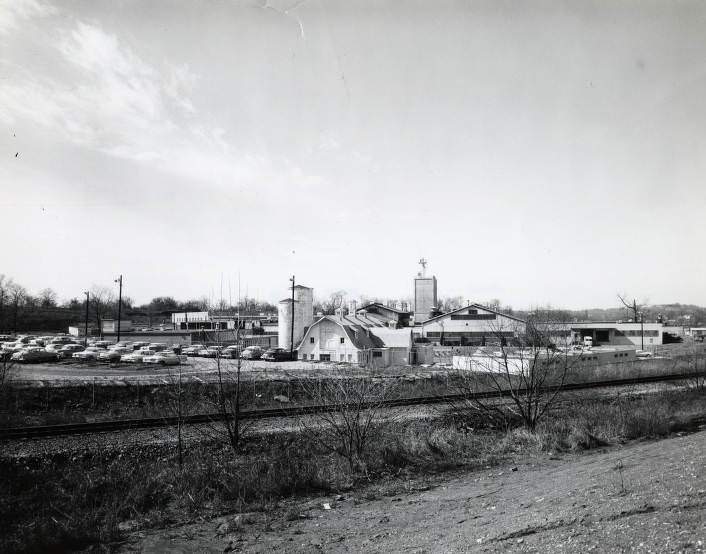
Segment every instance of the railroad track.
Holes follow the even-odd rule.
[[[8,428],[0,429],[0,440],[21,439],[130,430],[175,426],[180,422],[175,415],[155,418],[126,419],[98,422]],[[379,402],[362,404],[360,408],[381,407],[397,407],[449,403],[465,400],[498,398],[511,396],[509,390],[476,393],[471,395],[457,394],[403,398]],[[686,380],[698,377],[704,377],[703,372],[686,374],[599,381],[545,387],[544,392],[553,392],[559,388],[563,391],[572,391],[613,387],[623,387],[633,385]],[[339,405],[310,405],[302,406],[240,411],[240,418],[249,420],[290,417],[336,411],[344,408]],[[182,424],[202,424],[221,421],[225,418],[220,412],[185,416],[181,418]],[[519,395],[525,391],[519,390]]]

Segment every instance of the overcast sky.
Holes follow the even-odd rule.
[[[62,298],[77,296],[93,284],[110,285],[117,274],[124,274],[124,293],[141,303],[161,294],[184,299],[219,293],[221,279],[234,290],[240,273],[243,292],[273,301],[284,297],[291,273],[322,297],[334,290],[385,297],[408,297],[422,255],[439,281],[439,294],[482,301],[496,297],[518,309],[544,303],[569,308],[615,306],[617,291],[654,302],[706,303],[706,186],[706,5],[702,2],[652,2],[350,1],[78,1],[4,0],[0,1],[1,245],[0,270],[33,291],[52,286]]]

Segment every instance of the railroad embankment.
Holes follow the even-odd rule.
[[[303,498],[321,505],[338,494],[348,498],[371,498],[435,484],[440,475],[480,475],[479,471],[520,473],[527,459],[540,468],[552,458],[621,445],[636,439],[664,437],[696,430],[706,414],[706,395],[703,390],[679,390],[632,396],[620,394],[597,398],[577,399],[548,414],[532,433],[512,423],[503,428],[491,427],[486,419],[469,412],[440,412],[425,419],[393,420],[375,431],[354,468],[339,451],[312,437],[311,428],[305,426],[262,435],[242,435],[237,454],[218,436],[185,438],[180,458],[175,442],[152,445],[111,444],[106,449],[96,445],[56,451],[36,450],[26,456],[0,459],[0,518],[6,523],[0,551],[27,552],[79,549],[98,544],[116,544],[131,533],[243,513],[251,514],[232,523],[234,532],[249,521],[270,521],[264,526],[282,525],[313,516],[310,510],[302,510],[298,504]],[[487,544],[494,534],[478,532],[473,538]],[[308,538],[304,550],[316,547]],[[632,486],[629,478],[622,481],[626,489]],[[230,523],[220,530],[231,534]],[[247,542],[256,536],[242,533]],[[217,544],[221,551],[228,546],[221,542]],[[339,536],[347,537],[343,526]]]

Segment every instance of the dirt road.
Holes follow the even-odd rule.
[[[580,455],[531,457],[516,465],[440,477],[423,487],[421,481],[406,483],[407,492],[396,491],[390,496],[378,496],[371,490],[345,493],[341,499],[331,496],[289,502],[273,513],[227,518],[165,530],[137,533],[123,548],[122,552],[387,552],[588,552],[706,552],[706,430],[693,434],[652,442],[635,443]]]

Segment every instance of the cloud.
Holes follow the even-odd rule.
[[[93,24],[77,21],[71,29],[62,31],[54,46],[64,66],[58,77],[43,76],[41,72],[15,66],[13,79],[0,84],[0,119],[11,124],[20,118],[30,120],[47,128],[49,132],[71,143],[115,157],[149,164],[161,170],[215,184],[232,184],[234,179],[246,179],[264,175],[266,163],[257,156],[235,150],[228,141],[226,130],[208,125],[209,115],[200,113],[190,98],[200,79],[186,64],[176,65],[166,62],[157,65],[148,63],[119,41],[118,37]]]
[[[0,33],[6,33],[18,29],[21,21],[30,19],[36,17],[46,17],[54,14],[58,11],[53,6],[34,0],[0,0]]]

